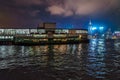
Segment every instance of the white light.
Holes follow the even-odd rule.
[[[103,30],[105,28],[102,26],[98,28],[101,30]]]
[[[96,30],[97,28],[96,27],[92,27],[92,30]]]

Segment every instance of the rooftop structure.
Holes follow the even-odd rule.
[[[55,23],[45,22],[47,23],[43,23],[39,24],[40,25],[36,28],[41,29],[55,29],[56,27],[56,23]]]

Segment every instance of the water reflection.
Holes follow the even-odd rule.
[[[114,46],[116,51],[120,53],[120,40],[115,40]]]
[[[5,69],[13,69],[13,70],[19,67],[28,67],[27,70],[28,68],[31,72],[35,72],[35,74],[40,73],[41,70],[43,75],[44,74],[46,75],[44,80],[48,80],[50,79],[45,79],[49,76],[53,77],[57,80],[94,80],[98,79],[111,80],[119,80],[120,68],[120,54],[119,50],[120,46],[118,45],[119,43],[119,41],[107,41],[103,39],[92,39],[89,44],[85,43],[79,44],[71,44],[65,45],[67,44],[57,45],[49,45],[31,46],[13,46],[15,45],[9,46],[0,46],[0,70]],[[23,73],[25,76],[24,72],[28,73],[27,75],[29,75],[29,73],[28,71],[23,71]],[[37,66],[33,68],[31,66]],[[2,76],[0,74],[0,76],[1,78]],[[1,73],[2,75],[2,72],[0,72]]]
[[[95,76],[93,77],[100,78],[105,78],[104,75],[106,74],[105,69],[106,65],[105,61],[105,57],[106,53],[105,54],[106,51],[105,46],[106,48],[104,39],[97,40],[95,39],[90,41],[89,50],[88,56],[87,61],[88,59],[87,66],[87,71],[88,75]]]

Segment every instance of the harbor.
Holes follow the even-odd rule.
[[[88,37],[88,33],[87,29],[60,29],[56,28],[56,23],[43,23],[41,27],[41,25],[36,28],[38,29],[0,29],[0,44],[15,44],[20,45],[18,44],[23,45],[32,45],[47,44],[59,44],[64,43],[62,44],[73,43],[77,43],[86,42],[84,43],[88,42],[87,43],[89,42]]]
[[[0,48],[0,53],[1,51],[0,58],[0,76],[1,80],[47,80],[93,80],[120,80],[119,73],[120,73],[119,69],[120,65],[120,45],[119,47],[120,41],[118,41],[118,40],[114,42],[112,41],[106,41],[103,39],[94,39],[89,42],[90,43],[71,44],[47,45],[30,46],[26,46],[10,45],[11,46],[5,45],[1,45]]]

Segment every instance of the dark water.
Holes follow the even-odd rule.
[[[71,44],[57,45],[50,45],[30,46],[9,46],[1,45],[0,48],[0,80],[120,80],[120,40],[112,41],[106,41],[101,39],[97,40],[93,39],[95,40],[91,40],[90,43]]]

